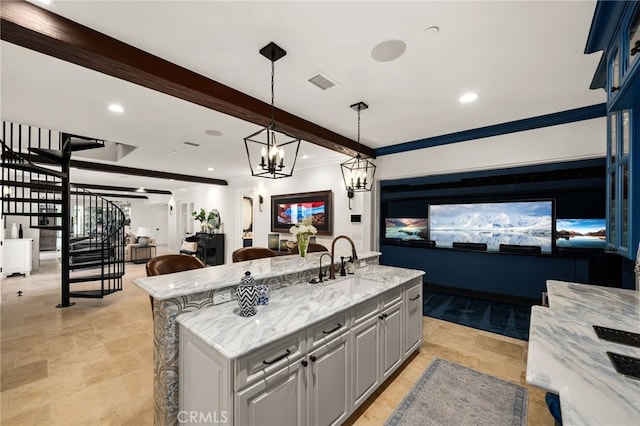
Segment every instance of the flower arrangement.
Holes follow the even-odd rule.
[[[290,229],[290,233],[297,236],[297,235],[301,234],[316,235],[317,231],[316,227],[312,225],[312,217],[306,217],[301,220],[303,221],[293,225]]]
[[[304,219],[290,228],[290,233],[296,236],[298,248],[298,251],[301,257],[305,257],[309,243],[309,239],[311,235],[315,235],[317,231],[316,227],[312,225],[312,217],[305,217]]]
[[[220,217],[219,212],[215,209],[213,209],[207,214],[204,208],[202,208],[198,211],[193,211],[192,215],[194,219],[200,222],[202,231],[206,232],[212,228],[217,229],[220,227]]]

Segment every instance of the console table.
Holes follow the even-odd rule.
[[[137,244],[131,246],[131,259],[132,263],[137,264],[144,263],[151,259],[151,258],[156,256],[156,246],[151,244],[145,245],[141,245]],[[142,256],[138,252],[142,250],[145,252]]]

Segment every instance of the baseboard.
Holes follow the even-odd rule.
[[[471,297],[493,301],[530,306],[542,304],[540,300],[526,297],[516,296],[485,292],[454,287],[445,286],[429,283],[423,283],[423,290],[430,290],[455,295]]]

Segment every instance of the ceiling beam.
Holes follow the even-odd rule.
[[[110,197],[115,198],[121,198],[142,199],[147,199],[150,197],[143,195],[139,195],[121,194],[105,193],[95,192],[91,192],[92,195],[95,195],[100,196],[106,198]],[[73,195],[81,195],[85,193],[71,191],[70,194]],[[75,184],[78,185],[82,185],[80,184]]]
[[[271,105],[175,64],[158,57],[25,1],[2,1],[0,5],[0,33],[2,40],[127,81],[182,99],[261,126],[267,126],[271,120]],[[283,110],[275,108],[275,119],[280,129],[309,142],[354,157],[359,151],[363,156],[375,158],[375,150]]]
[[[97,171],[101,172],[114,173],[161,179],[170,179],[195,183],[210,184],[225,186],[229,184],[226,180],[186,175],[160,171],[127,167],[101,163],[97,163],[70,159],[70,167],[75,167],[81,169]]]
[[[132,187],[127,187],[104,185],[94,184],[76,183],[72,183],[72,186],[77,187],[88,189],[96,189],[105,191],[131,192],[142,193],[155,194],[168,195],[172,195],[172,192],[167,190],[149,189],[145,188],[143,189]]]

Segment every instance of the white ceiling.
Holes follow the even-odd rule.
[[[361,100],[370,107],[362,112],[361,143],[376,148],[605,102],[604,91],[588,90],[600,56],[582,54],[596,1],[469,1],[407,1],[312,1],[256,2],[234,1],[57,1],[45,8],[269,103],[270,99],[270,62],[257,52],[272,40],[289,53],[276,63],[275,106],[355,140],[357,117],[349,105]],[[117,165],[231,180],[249,175],[243,138],[260,128],[256,125],[4,42],[1,46],[1,119],[138,146]],[[186,183],[89,172],[73,171],[72,181],[176,190]],[[304,142],[297,168],[344,161],[344,155]],[[374,61],[369,54],[375,45],[391,38],[406,42],[406,53],[397,60],[384,63]],[[339,83],[325,92],[306,81],[319,70]],[[479,100],[470,104],[459,104],[458,97],[469,90],[479,93]],[[107,110],[107,105],[114,102],[124,105],[125,113],[118,115]],[[204,130],[219,130],[223,136],[205,136]],[[184,145],[184,140],[201,144],[198,149]],[[425,31],[429,26],[439,26],[440,32]]]

